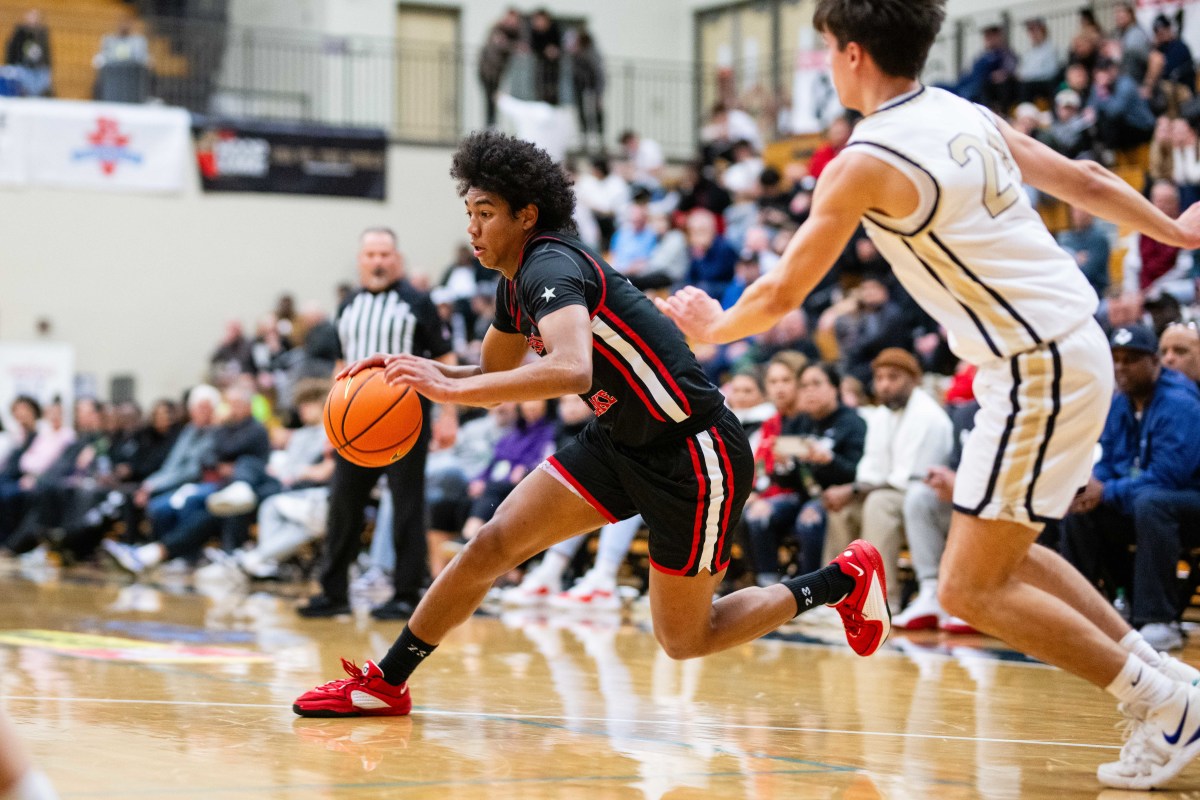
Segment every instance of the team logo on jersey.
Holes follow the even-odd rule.
[[[550,287],[545,287],[543,294],[542,293],[541,298],[545,303],[555,298],[555,289]]]
[[[530,348],[540,356],[544,355],[545,349],[544,340],[539,336],[535,335],[527,336],[527,343]]]
[[[596,416],[599,417],[605,413],[617,402],[617,398],[615,398],[602,389],[590,397],[587,401]]]

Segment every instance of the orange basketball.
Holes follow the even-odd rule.
[[[383,368],[373,367],[335,382],[324,407],[324,422],[327,435],[339,454],[352,463],[365,467],[385,467],[406,455],[418,439],[424,421],[418,393],[407,386],[391,386],[385,381]]]

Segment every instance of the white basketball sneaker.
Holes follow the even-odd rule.
[[[528,571],[518,586],[508,588],[502,591],[500,600],[503,605],[519,607],[527,607],[540,605],[545,603],[552,597],[562,590],[561,579],[553,579],[544,574],[539,568]]]
[[[593,571],[588,571],[570,590],[554,595],[549,601],[550,606],[557,609],[570,611],[593,610],[612,611],[621,609],[622,604],[615,581],[610,581],[599,578]]]
[[[1200,752],[1200,687],[1180,684],[1166,701],[1148,710],[1143,721],[1133,720],[1128,730],[1128,737],[1118,761],[1101,765],[1097,771],[1097,779],[1106,786],[1123,789],[1144,790],[1162,787],[1178,775]]]
[[[906,630],[915,630],[936,629],[945,614],[937,598],[937,588],[935,583],[921,588],[917,595],[901,613],[892,618],[892,627]]]

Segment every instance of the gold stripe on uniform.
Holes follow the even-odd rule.
[[[1053,406],[1052,390],[1053,382],[1053,368],[1052,355],[1045,346],[1016,356],[1021,376],[1021,386],[1018,393],[1019,411],[1005,453],[997,492],[992,502],[1001,502],[1001,508],[1010,509],[1019,516],[1023,515],[1017,510],[1024,507],[1029,483],[1033,478],[1033,469]]]
[[[1035,344],[1017,320],[1001,307],[993,296],[988,293],[983,286],[972,279],[924,234],[908,240],[917,251],[920,257],[935,270],[953,296],[978,316],[986,326],[995,343],[1003,353],[1018,353],[1027,349]]]

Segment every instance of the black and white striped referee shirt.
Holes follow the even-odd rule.
[[[349,363],[380,353],[405,353],[430,358],[437,358],[451,351],[452,347],[449,330],[439,317],[430,297],[402,279],[377,294],[361,289],[350,297],[340,309],[337,320],[341,357]]]

